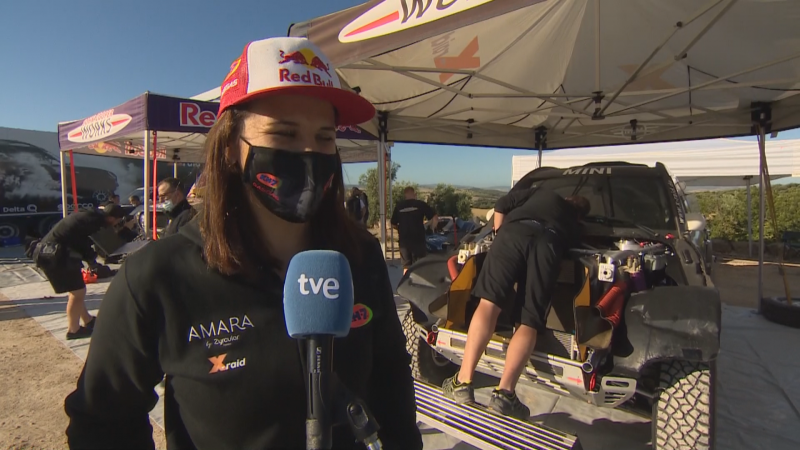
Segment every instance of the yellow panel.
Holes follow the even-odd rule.
[[[591,306],[591,281],[589,275],[589,269],[584,266],[584,282],[580,291],[574,300],[574,307],[585,306]],[[587,347],[583,345],[579,345],[578,348],[580,355],[580,359],[582,362],[586,360]],[[576,324],[575,328],[577,333],[578,328],[577,323],[577,317],[575,317]],[[576,336],[576,342],[579,341],[577,334]]]
[[[466,326],[466,306],[471,297],[471,293],[478,270],[476,261],[473,255],[465,263],[462,269],[456,278],[451,284],[449,293],[447,319],[447,328],[452,328],[455,326]]]

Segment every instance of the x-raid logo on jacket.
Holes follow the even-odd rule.
[[[254,326],[246,314],[241,317],[234,316],[230,317],[226,320],[223,319],[211,321],[207,324],[203,323],[191,327],[188,336],[188,341],[191,342],[195,339],[202,340],[221,337],[240,331],[244,331],[248,328],[254,328]]]
[[[246,358],[237,359],[237,360],[225,363],[225,361],[227,354],[223,354],[208,358],[209,362],[213,365],[209,372],[211,374],[240,368],[245,367],[246,363]]]

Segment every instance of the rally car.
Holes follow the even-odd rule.
[[[547,330],[537,338],[536,348],[520,381],[581,399],[597,407],[620,408],[651,417],[653,449],[713,449],[715,382],[715,363],[720,346],[721,301],[709,275],[705,252],[699,247],[687,225],[685,202],[665,167],[609,162],[566,168],[543,167],[530,172],[511,189],[543,186],[565,196],[582,195],[590,201],[591,209],[584,222],[582,245],[569,251],[562,264],[559,278],[547,319]],[[453,251],[430,255],[411,266],[400,282],[396,292],[412,305],[403,322],[415,378],[437,386],[457,371],[463,355],[470,320],[479,300],[470,293],[494,237],[491,221],[464,237]],[[494,377],[501,377],[507,345],[519,320],[504,310],[491,341],[476,370]]]

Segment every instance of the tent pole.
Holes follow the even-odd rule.
[[[144,232],[145,236],[149,235],[151,223],[150,222],[151,218],[149,189],[151,184],[150,179],[150,172],[149,161],[151,145],[150,140],[150,131],[146,129],[143,133],[144,149],[143,147],[144,156],[143,173],[144,193],[143,197],[144,221]]]
[[[380,240],[385,259],[387,254],[386,243],[386,213],[385,190],[385,184],[387,175],[386,170],[386,153],[387,127],[388,123],[386,113],[381,111],[379,121],[379,132],[380,140],[378,148],[378,178],[379,210]]]
[[[73,213],[78,212],[78,202],[77,187],[75,169],[74,158],[74,154],[72,150],[69,150],[70,167],[71,183],[73,199]]]
[[[747,222],[748,244],[748,257],[752,257],[753,234],[752,233],[752,207],[751,184],[751,180],[752,176],[745,176],[746,184],[746,198]]]
[[[388,176],[388,206],[387,211],[393,211],[394,206],[393,203],[393,184],[391,176]],[[392,163],[391,152],[391,144],[387,144],[387,162],[388,168],[387,168],[389,175],[391,175],[391,167]],[[393,251],[394,249],[394,228],[390,225],[388,228],[390,235],[389,241],[392,246]]]
[[[759,249],[758,276],[758,312],[761,313],[761,308],[763,293],[763,272],[765,245],[764,241],[765,211],[765,182],[764,169],[765,149],[765,129],[763,125],[758,125],[757,129],[759,134],[759,151],[760,155],[759,186]]]
[[[158,180],[157,175],[157,131],[152,131],[153,141],[153,170],[152,174],[153,178],[152,182],[154,186],[153,193],[153,201],[154,209],[153,207],[152,228],[153,226],[152,233],[153,240],[157,240],[157,212],[155,206],[157,203],[157,199],[158,195],[156,187],[157,181]]]
[[[66,163],[64,151],[60,151],[60,164],[61,186],[62,208],[62,218],[66,218],[68,209],[67,193],[66,182],[67,184],[66,173]]]
[[[173,177],[176,178],[178,177],[178,166],[176,161],[173,165]]]

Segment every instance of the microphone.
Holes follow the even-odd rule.
[[[332,447],[332,415],[333,400],[331,387],[333,338],[347,336],[351,326],[354,304],[352,278],[349,263],[344,255],[336,251],[313,250],[298,253],[289,262],[284,286],[284,311],[287,330],[292,338],[304,339],[306,343],[309,389],[307,402],[306,443],[307,450],[326,450]]]
[[[352,321],[354,305],[354,293],[349,263],[344,255],[336,251],[314,250],[299,253],[292,258],[288,266],[284,288],[284,311],[287,330],[292,338],[305,340],[309,383],[306,428],[306,450],[327,450],[332,448],[332,428],[334,424],[348,423],[356,438],[370,450],[382,450],[382,444],[377,435],[379,427],[367,405],[342,384],[332,369],[333,338],[348,336]]]

